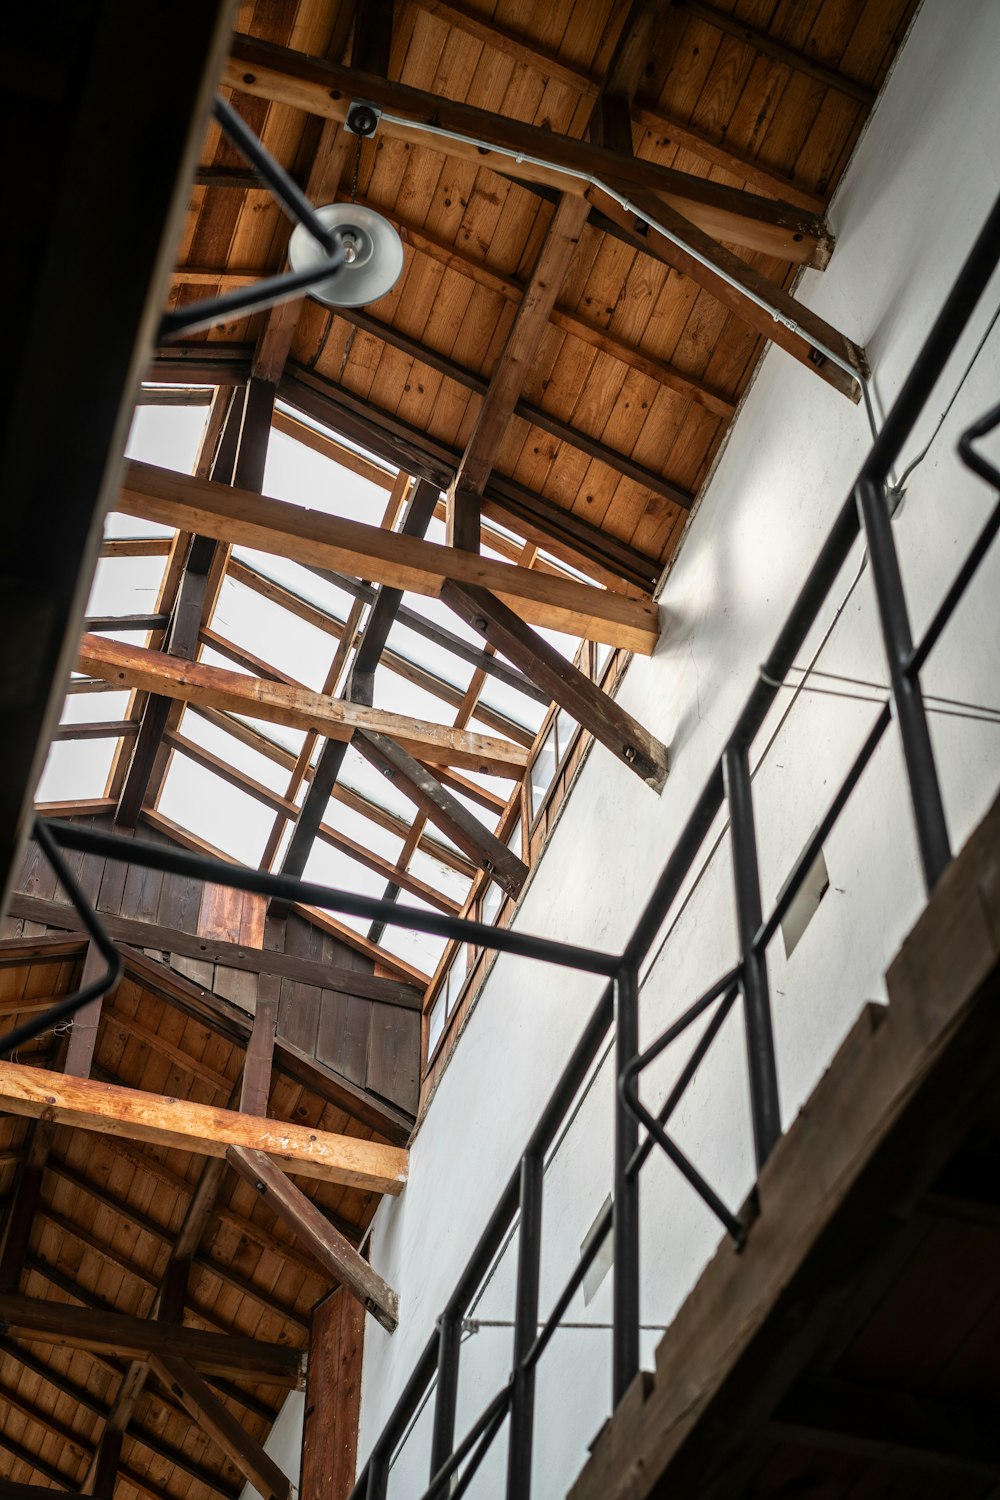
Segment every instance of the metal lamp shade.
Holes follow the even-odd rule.
[[[324,226],[344,236],[353,257],[333,275],[312,288],[309,295],[327,306],[358,307],[377,301],[394,286],[402,270],[404,257],[401,239],[393,226],[378,213],[356,204],[343,203],[320,206],[314,212]],[[289,261],[293,271],[304,270],[326,259],[326,252],[302,224],[294,230],[289,243]]]

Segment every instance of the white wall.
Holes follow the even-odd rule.
[[[779,351],[769,352],[662,595],[665,632],[654,659],[633,661],[618,697],[669,745],[673,769],[659,799],[602,749],[594,748],[521,905],[517,926],[553,937],[621,949],[870,442],[864,414]],[[839,243],[828,272],[806,274],[797,295],[868,349],[881,404],[890,405],[999,188],[995,62],[1000,53],[1000,7],[992,0],[926,0],[830,215]],[[503,957],[493,970],[411,1151],[410,1181],[401,1199],[381,1204],[372,1241],[372,1262],[400,1293],[400,1328],[392,1338],[367,1322],[360,1453],[366,1455],[455,1281],[597,996],[596,982]],[[923,899],[895,730],[891,730],[825,851],[832,887],[788,962],[779,937],[771,949],[771,974],[782,1101],[787,1126],[865,1001],[883,996],[881,973],[919,911]],[[765,902],[774,898],[876,713],[871,704],[808,693],[782,698],[756,743],[756,794]],[[929,455],[914,475],[894,525],[916,630],[925,623],[985,514],[990,497],[953,459],[954,435],[998,398],[1000,331],[989,339]],[[534,1493],[546,1500],[564,1493],[609,1408],[609,1333],[597,1329],[560,1332],[542,1362]],[[735,954],[727,841],[703,865],[644,981],[642,1033],[649,1040],[732,962]],[[546,1311],[610,1187],[612,1080],[601,1068],[547,1174],[542,1304]],[[728,1202],[738,1206],[752,1179],[742,1021],[733,1014],[675,1119],[676,1136]],[[667,1324],[719,1240],[717,1224],[668,1164],[654,1157],[643,1176],[643,1322]],[[997,704],[996,548],[924,674],[926,691],[974,703]],[[983,814],[996,788],[1000,725],[935,714],[932,727],[955,847]],[[809,650],[821,670],[885,684],[887,678],[859,543],[824,611]],[[508,1372],[510,1331],[481,1329],[464,1345],[460,1421],[475,1415]],[[962,373],[1000,295],[997,278],[907,453],[917,454]],[[412,1500],[427,1483],[428,1412],[394,1467],[390,1495]],[[510,1319],[516,1239],[476,1311],[481,1319]],[[579,1300],[569,1318],[600,1325],[610,1317],[610,1277],[587,1309]],[[469,1493],[500,1495],[499,1453]],[[681,1060],[672,1055],[645,1089],[654,1099]],[[643,1352],[648,1359],[660,1334],[649,1332]]]

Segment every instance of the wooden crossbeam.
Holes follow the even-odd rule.
[[[9,1333],[40,1343],[50,1343],[146,1360],[151,1354],[176,1353],[207,1372],[244,1378],[250,1375],[255,1381],[295,1387],[302,1383],[303,1361],[301,1351],[236,1335],[222,1335],[191,1328],[171,1326],[107,1310],[84,1307],[9,1294],[0,1294],[0,1319]]]
[[[313,1202],[262,1152],[231,1147],[226,1157],[240,1177],[261,1194],[276,1216],[305,1244],[336,1280],[341,1281],[390,1334],[398,1327],[398,1296],[349,1242],[326,1219]]]
[[[194,934],[137,919],[102,913],[102,923],[113,940],[137,947],[171,953],[263,976],[272,975],[408,1009],[420,1009],[422,991],[415,985],[301,957]],[[83,931],[82,921],[75,909],[66,903],[14,892],[8,909],[10,914],[52,927]],[[35,1003],[15,1006],[18,1014],[31,1008]],[[46,999],[39,1008],[46,1008],[53,1000]]]
[[[677,242],[648,225],[644,233],[636,231],[634,216],[597,189],[589,194],[634,246],[694,280],[744,322],[789,353],[855,402],[861,397],[857,380],[822,354],[810,338],[839,354],[862,377],[869,373],[864,350],[745,261],[704,233],[697,225],[641,188],[633,196],[636,205],[677,236]],[[801,332],[787,326],[790,320]],[[762,304],[745,293],[752,293]]]
[[[436,598],[446,578],[490,588],[532,623],[597,640],[650,655],[659,637],[659,614],[654,604],[532,570],[473,556],[418,538],[407,537],[366,524],[313,511],[244,491],[132,461],[116,506],[123,512],[186,530],[198,531],[312,566],[334,570]]]
[[[810,211],[623,154],[429,93],[237,34],[223,81],[234,88],[327,118],[345,121],[351,99],[361,97],[380,104],[393,118],[381,122],[382,133],[530,181],[580,195],[593,175],[625,191],[647,188],[688,216],[711,236],[799,264],[826,264],[831,243],[823,219]],[[431,137],[418,126],[426,122],[514,153],[510,156],[442,135]],[[547,161],[580,175],[575,180],[542,164]]]
[[[118,685],[143,689],[182,702],[189,702],[303,729],[316,730],[333,739],[348,741],[358,728],[387,734],[422,758],[509,777],[527,765],[525,748],[497,738],[452,728],[335,699],[306,688],[256,678],[200,662],[185,662],[164,653],[89,635],[82,641],[78,661],[83,669]]]
[[[265,1151],[295,1173],[379,1193],[399,1194],[406,1179],[407,1153],[401,1148],[316,1130],[286,1121],[270,1121],[232,1111],[55,1073],[40,1068],[0,1062],[0,1107],[11,1113],[72,1125],[99,1133],[116,1134],[205,1156],[223,1157],[231,1144]]]
[[[188,1362],[175,1354],[164,1352],[150,1357],[149,1367],[158,1380],[171,1392],[201,1429],[217,1444],[264,1500],[289,1500],[291,1485],[287,1476]]]
[[[656,791],[661,790],[667,777],[668,759],[666,747],[550,644],[486,590],[448,584],[441,597],[468,624],[529,675],[619,759]]]

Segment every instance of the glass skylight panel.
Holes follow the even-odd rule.
[[[302,746],[305,736],[305,731],[263,720],[253,719],[244,715],[234,715],[240,721],[285,750],[297,756]]]
[[[394,787],[392,782],[369,763],[351,745],[344,758],[340,778],[341,782],[390,811],[399,814],[410,824],[416,811],[413,803]]]
[[[454,723],[455,707],[385,666],[381,665],[376,669],[375,678],[374,707],[388,711],[445,725]]]
[[[179,753],[172,756],[157,808],[163,815],[235,859],[253,866],[258,864],[275,817],[272,811],[246,793]]]
[[[146,614],[154,612],[165,565],[165,558],[119,557],[98,559],[86,611],[88,616]],[[134,644],[143,644],[143,637],[133,633],[131,639]]]
[[[81,724],[124,720],[131,694],[127,691],[111,691],[104,693],[68,694],[64,702],[60,721],[65,724]]]
[[[378,525],[385,510],[386,496],[384,488],[348,469],[334,460],[277,431],[271,430],[264,481],[264,493],[271,497],[336,516]]]
[[[330,635],[255,592],[227,578],[224,582],[212,622],[212,628],[249,654],[265,661],[276,669],[318,691],[322,689],[336,644]]]
[[[482,703],[511,719],[534,735],[539,729],[547,711],[547,706],[500,679],[492,676],[486,680],[481,697]]]
[[[278,584],[305,601],[333,616],[339,623],[344,620],[354,601],[352,593],[321,576],[305,566],[280,556],[248,547],[238,546],[233,548],[233,556],[266,579]]]
[[[205,719],[195,711],[188,710],[183,716],[182,732],[186,738],[223,760],[231,767],[242,772],[283,796],[288,782],[288,771],[241,741],[233,735]]]
[[[499,914],[504,898],[504,892],[495,882],[490,881],[482,897],[481,904],[481,921],[485,924],[491,925],[495,922]]]
[[[464,693],[470,683],[474,670],[473,666],[438,643],[429,639],[407,624],[397,620],[392,625],[387,640],[387,649],[395,652],[447,682],[458,691]],[[404,595],[407,603],[415,599],[413,607],[426,618],[430,618],[421,606],[423,602],[416,596]]]
[[[410,860],[409,869],[414,876],[456,902],[463,904],[468,894],[472,883],[470,877],[451,868],[424,851],[418,849]]]
[[[56,802],[86,800],[103,797],[117,743],[114,739],[100,740],[56,741],[50,747],[44,769],[35,796],[36,802]]]
[[[412,966],[428,974],[433,973],[446,946],[446,940],[435,936],[386,925],[380,944],[388,951]],[[423,901],[409,893],[402,893],[400,904],[410,908],[425,911],[434,910]]]
[[[403,840],[391,831],[383,828],[370,819],[335,798],[330,798],[322,821],[373,853],[391,862],[397,861],[403,847]]]
[[[385,878],[319,837],[314,844],[305,867],[304,878],[354,893],[379,899],[384,895]],[[339,912],[332,912],[339,921],[349,921],[361,931],[367,931],[371,919],[351,919]]]
[[[530,769],[530,784],[532,816],[537,815],[544,797],[554,778],[557,764],[556,733],[554,721],[549,729]]]
[[[193,472],[208,419],[209,406],[200,405],[139,405],[135,410],[126,450],[126,456],[189,475]]]

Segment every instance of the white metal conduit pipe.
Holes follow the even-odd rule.
[[[707,257],[632,202],[627,196],[597,176],[572,169],[531,154],[494,144],[460,132],[383,111],[380,118],[382,122],[471,146],[480,151],[504,156],[519,164],[529,164],[596,188],[610,197],[623,209],[651,227],[768,314],[771,319],[796,334],[859,384],[873,438],[877,436],[879,430],[869,381],[843,356],[806,331],[794,319],[775,310],[763,297],[744,286],[738,279],[716,265]]]

